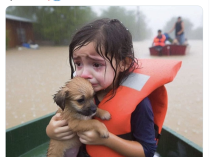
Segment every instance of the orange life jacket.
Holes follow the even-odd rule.
[[[165,42],[166,38],[165,35],[162,34],[162,38],[158,38],[158,37],[157,35],[154,39],[154,46],[165,46]]]
[[[154,117],[154,122],[158,127],[158,133],[160,134],[165,117],[167,109],[167,93],[164,84],[171,82],[173,80],[181,66],[181,61],[170,60],[152,59],[140,59],[139,61],[140,69],[136,69],[122,84],[117,90],[115,96],[111,100],[107,101],[110,97],[105,97],[98,106],[100,108],[109,111],[111,115],[111,119],[107,121],[104,121],[98,118],[97,119],[105,124],[108,130],[112,133],[116,135],[120,135],[132,132],[131,131],[131,115],[134,110],[139,103],[147,96],[150,100],[152,106]],[[88,153],[91,157],[121,157],[123,156],[107,147],[103,146],[95,145],[86,145],[86,149]]]

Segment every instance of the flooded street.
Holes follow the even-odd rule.
[[[152,44],[148,42],[144,42],[137,44],[135,44],[136,56],[142,58],[160,58],[167,59],[182,60],[182,65],[178,73],[173,82],[166,85],[168,93],[168,109],[164,125],[167,126],[176,132],[180,134],[189,139],[198,145],[202,147],[203,145],[203,48],[202,46],[203,42],[198,40],[199,41],[189,41],[190,46],[189,53],[184,56],[164,56],[158,57],[160,56],[151,57],[145,45],[148,44],[148,47]]]
[[[20,50],[16,49],[11,49],[6,51],[6,128],[10,128],[34,119],[56,111],[57,107],[53,100],[53,94],[55,94],[64,83],[70,79],[70,68],[68,58],[68,46],[62,47],[50,47],[44,46],[37,50],[25,49]],[[176,132],[180,134],[202,147],[203,145],[203,68],[203,42],[199,40],[197,41],[189,41],[190,47],[189,55],[181,56],[150,56],[148,47],[151,46],[151,41],[134,42],[134,50],[137,58],[150,58],[173,59],[182,61],[182,66],[175,79],[172,83],[167,84],[169,106],[164,125],[167,126]]]

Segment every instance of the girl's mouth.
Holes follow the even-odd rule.
[[[95,87],[99,84],[92,84],[93,87]]]

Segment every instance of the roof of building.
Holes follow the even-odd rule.
[[[36,22],[36,21],[26,18],[16,16],[12,15],[10,15],[6,14],[6,19],[14,20],[17,21],[28,22],[32,23]]]

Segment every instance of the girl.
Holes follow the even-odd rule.
[[[156,126],[154,122],[153,108],[151,104],[157,100],[152,97],[161,98],[165,101],[166,95],[165,88],[157,88],[172,80],[168,80],[164,82],[158,81],[159,79],[166,76],[159,76],[157,79],[158,84],[154,84],[153,73],[151,76],[147,75],[147,67],[152,63],[149,61],[143,61],[139,62],[134,56],[132,38],[129,30],[125,28],[121,22],[116,19],[106,19],[97,20],[82,27],[73,37],[69,47],[69,59],[72,73],[70,77],[73,77],[73,72],[76,71],[76,75],[89,80],[94,88],[95,93],[95,101],[98,107],[109,111],[112,118],[108,121],[101,121],[105,124],[109,131],[109,138],[102,138],[93,130],[80,133],[77,133],[81,141],[87,147],[82,147],[78,156],[83,155],[94,157],[116,157],[120,156],[137,157],[151,157],[154,155],[156,148],[156,139],[160,132],[164,118],[159,119],[157,120],[162,122]],[[70,140],[76,133],[72,133],[69,129],[65,120],[60,120],[60,114],[55,114],[46,129],[47,134],[50,138],[58,140]],[[160,110],[156,111],[159,113],[161,112],[164,117],[167,109],[161,106]],[[158,73],[159,68],[157,65],[157,71],[153,70],[155,74]],[[152,93],[158,89],[158,92]],[[67,157],[68,152],[67,150],[66,155]]]

